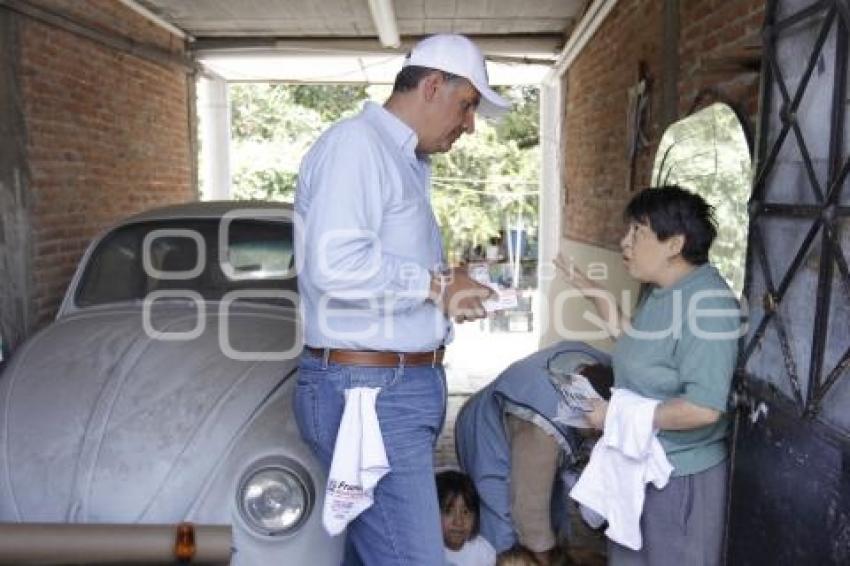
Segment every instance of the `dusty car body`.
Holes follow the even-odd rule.
[[[93,242],[81,262],[54,322],[21,346],[0,377],[0,522],[117,523],[121,524],[190,522],[232,526],[233,565],[305,564],[339,564],[343,537],[331,538],[320,527],[325,475],[299,436],[291,407],[299,349],[291,208],[284,205],[241,203],[195,203],[150,211],[128,219]]]

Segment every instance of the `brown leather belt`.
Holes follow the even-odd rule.
[[[435,366],[442,363],[445,351],[444,347],[429,352],[404,352],[368,351],[316,348],[305,346],[306,351],[319,358],[326,358],[327,362],[345,365],[389,368],[403,366]]]

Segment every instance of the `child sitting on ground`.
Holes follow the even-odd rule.
[[[454,566],[494,566],[496,559],[496,552],[490,543],[478,534],[479,524],[479,497],[469,476],[457,471],[445,471],[437,474],[436,480],[441,516],[442,530],[447,564]]]

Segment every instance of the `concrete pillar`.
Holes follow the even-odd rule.
[[[227,83],[223,78],[205,76],[199,80],[198,91],[198,111],[201,133],[200,145],[201,149],[201,170],[200,191],[202,200],[222,200],[231,198],[230,137],[230,116]]]
[[[539,299],[548,298],[555,273],[550,266],[559,251],[561,235],[561,217],[563,206],[563,145],[561,141],[561,131],[563,119],[562,105],[565,97],[562,91],[562,78],[557,76],[541,84],[540,99],[541,176],[539,233],[538,237],[539,285]],[[539,328],[545,319],[543,310],[549,310],[544,300],[537,300],[535,304],[535,328]]]

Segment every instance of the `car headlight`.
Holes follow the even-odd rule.
[[[237,506],[242,517],[251,529],[261,534],[271,536],[287,534],[299,528],[310,514],[314,500],[314,490],[308,474],[304,468],[292,461],[280,458],[259,461],[244,474],[237,493]]]

